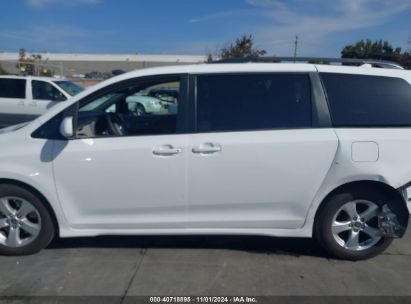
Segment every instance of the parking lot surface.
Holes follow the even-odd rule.
[[[253,296],[286,295],[357,295],[380,296],[384,295],[411,296],[411,233],[407,233],[404,239],[394,241],[390,248],[382,255],[370,260],[358,262],[341,261],[328,258],[311,239],[300,239],[259,237],[203,236],[177,237],[173,236],[151,237],[146,236],[82,238],[56,240],[45,250],[36,255],[21,257],[0,257],[0,296],[114,296],[119,297],[145,295],[240,295]]]

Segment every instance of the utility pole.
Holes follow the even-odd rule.
[[[294,41],[295,46],[294,51],[294,62],[295,64],[297,55],[298,41],[298,35],[296,35],[295,38],[295,43]]]

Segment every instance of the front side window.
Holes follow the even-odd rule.
[[[165,81],[147,81],[143,83],[127,85],[104,93],[80,105],[78,116],[78,122],[77,137],[81,138],[94,137],[126,136],[151,135],[174,134],[178,132],[177,127],[177,121],[179,101],[180,81],[178,78]],[[169,96],[159,95],[153,95],[152,91],[162,91],[173,92],[175,98],[169,98]]]
[[[17,98],[24,99],[26,96],[25,89],[26,91],[26,80],[22,79],[0,79],[0,97],[3,98]]]
[[[66,97],[56,88],[51,84],[47,82],[43,81],[32,80],[32,93],[33,99],[37,100],[58,101],[62,101],[66,100]]]
[[[411,85],[405,80],[400,78],[362,75],[331,73],[321,73],[321,77],[325,87],[330,107],[333,126],[340,127],[367,126],[411,126]]]
[[[273,129],[300,128],[311,128],[312,113],[311,100],[311,92],[309,76],[305,74],[291,74],[279,73],[277,74],[255,74],[233,75],[214,75],[198,76],[197,81],[197,128],[199,132],[231,131]]]

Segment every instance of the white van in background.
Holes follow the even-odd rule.
[[[19,76],[4,75],[0,77],[0,128],[31,120],[44,113],[51,107],[57,103],[66,100],[82,91],[83,88],[72,82],[67,80],[47,77]]]

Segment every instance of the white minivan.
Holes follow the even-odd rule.
[[[409,208],[407,190],[411,185],[411,71],[365,67],[278,63],[249,63],[245,64],[210,64],[155,68],[131,72],[105,81],[63,103],[58,104],[42,116],[28,124],[5,128],[0,136],[0,253],[10,255],[31,254],[47,246],[54,237],[73,237],[107,235],[146,235],[209,234],[264,235],[280,237],[315,237],[333,257],[354,260],[369,258],[383,251],[393,238],[402,237],[408,224]],[[131,113],[127,103],[128,97],[168,88],[175,90],[177,98],[171,110],[135,115]]]
[[[31,120],[44,113],[50,108],[57,103],[66,100],[84,90],[79,85],[67,80],[48,77],[20,76],[2,75],[0,78],[0,128],[19,123]]]

